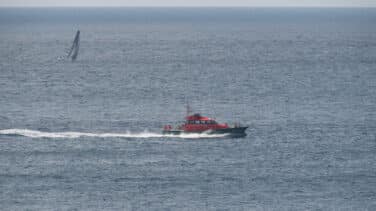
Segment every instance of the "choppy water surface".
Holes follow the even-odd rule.
[[[112,210],[217,210],[284,210],[320,209],[376,210],[376,190],[376,14],[375,9],[183,9],[179,8],[79,9],[5,9],[0,9],[0,205],[3,210],[43,209]],[[164,123],[170,124],[183,119],[187,100],[195,110],[224,122],[241,122],[250,126],[245,138],[162,136],[160,131]],[[78,28],[81,32],[81,47],[76,63],[63,59]]]

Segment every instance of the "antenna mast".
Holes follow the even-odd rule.
[[[189,116],[191,112],[191,109],[188,103],[187,102],[186,109],[186,116]]]

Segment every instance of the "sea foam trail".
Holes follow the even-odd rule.
[[[97,133],[75,132],[46,132],[34,130],[24,129],[7,129],[3,130],[0,130],[0,135],[5,135],[22,136],[34,138],[70,138],[72,139],[82,137],[97,137],[106,138],[110,137],[131,138],[159,138],[163,137],[180,138],[217,138],[226,136],[226,134],[208,134],[204,133],[198,134],[189,134],[171,135],[163,134],[148,132],[133,133],[129,132],[123,133]]]

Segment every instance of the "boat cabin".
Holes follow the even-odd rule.
[[[185,124],[181,125],[181,129],[185,131],[190,131],[188,132],[196,131],[200,131],[222,129],[228,128],[228,125],[226,124],[219,124],[214,120],[210,118],[202,116],[198,113],[190,116],[186,116],[186,120]]]

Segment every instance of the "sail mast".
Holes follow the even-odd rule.
[[[78,55],[79,48],[80,42],[80,31],[78,30],[75,37],[71,48],[67,56],[67,57],[71,57],[72,61],[75,61]]]

